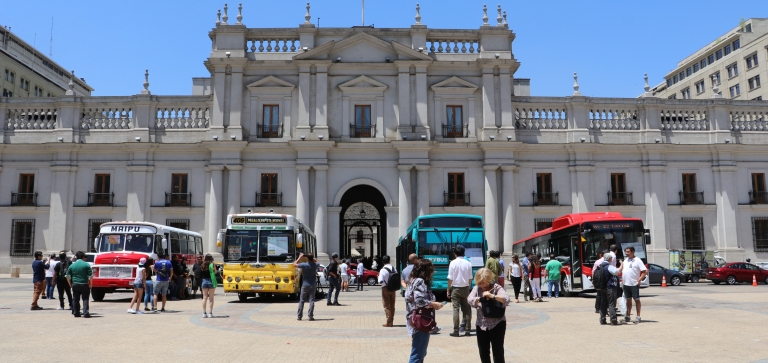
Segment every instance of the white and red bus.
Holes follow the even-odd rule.
[[[93,287],[91,293],[94,301],[102,301],[106,293],[111,293],[121,289],[130,290],[135,279],[138,264],[141,258],[151,259],[156,261],[160,255],[167,252],[171,259],[175,256],[186,264],[190,270],[195,261],[197,255],[203,255],[203,249],[202,236],[198,233],[163,225],[147,222],[120,221],[101,224],[99,235],[94,239],[94,246],[97,253],[93,266]]]
[[[618,245],[617,259],[623,259],[623,250],[630,246],[634,246],[636,255],[647,265],[645,244],[650,244],[650,235],[647,229],[644,229],[642,219],[626,218],[616,212],[592,212],[571,214],[554,219],[551,227],[534,233],[529,237],[514,243],[513,252],[521,256],[526,252],[542,255],[542,270],[551,253],[563,264],[560,282],[560,291],[566,296],[594,289],[591,281],[593,265],[598,258],[598,253],[612,244]],[[542,278],[542,291],[546,291],[546,278]]]

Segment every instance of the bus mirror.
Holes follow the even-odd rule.
[[[168,247],[167,244],[168,246],[167,239],[165,238],[163,238],[161,242],[161,245],[164,250],[168,248]]]
[[[99,247],[99,239],[97,236],[94,240],[94,250],[97,251],[98,251]]]
[[[303,235],[302,233],[298,233],[296,236],[296,248],[300,249],[303,248]]]
[[[223,238],[223,234],[222,232],[218,232],[217,236],[217,240],[216,245],[217,247],[221,247],[222,245]]]
[[[646,245],[652,244],[651,243],[651,237],[650,232],[647,228],[644,233],[644,240]]]

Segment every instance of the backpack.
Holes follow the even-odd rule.
[[[61,261],[56,267],[55,269],[58,269],[57,276],[60,279],[65,280],[69,264],[65,261]]]
[[[169,277],[166,260],[164,261],[159,263],[160,267],[161,268],[156,268],[156,272],[155,270],[157,276],[163,278],[167,278]]]
[[[386,270],[390,272],[388,281],[386,282],[386,286],[387,290],[392,291],[396,291],[400,290],[401,286],[401,279],[400,275],[397,271],[393,271],[392,269],[385,267]]]
[[[605,275],[603,265],[601,264],[596,267],[592,272],[592,282],[593,286],[597,289],[603,289],[607,288],[607,279]]]

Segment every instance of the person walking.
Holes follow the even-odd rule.
[[[529,279],[531,287],[532,295],[531,301],[542,302],[541,287],[541,282],[542,272],[541,270],[540,259],[534,257],[530,264]]]
[[[623,292],[627,302],[627,311],[624,319],[628,324],[631,320],[631,314],[633,299],[636,307],[636,316],[633,323],[637,324],[641,322],[641,305],[639,291],[639,286],[647,274],[647,269],[641,259],[635,256],[635,250],[634,246],[629,246],[624,251],[626,257],[621,265],[622,267],[621,273],[623,285]]]
[[[309,300],[309,309],[308,313],[309,321],[314,321],[314,309],[315,295],[317,284],[317,270],[318,272],[317,262],[314,258],[314,254],[308,253],[306,256],[306,262],[299,263],[305,255],[302,252],[294,263],[294,267],[299,267],[302,271],[302,282],[299,305],[297,315],[297,320],[302,320],[303,314],[304,303]]]
[[[213,318],[212,312],[214,305],[214,298],[216,285],[214,260],[211,254],[207,254],[201,267],[201,278],[200,283],[202,299],[202,306],[204,313],[202,318]],[[208,310],[205,310],[207,306]]]
[[[411,253],[408,257],[408,265],[403,270],[401,274],[401,285],[403,290],[407,289],[407,285],[409,281],[411,273],[413,269],[415,263],[418,259],[418,257],[415,253]]]
[[[45,265],[46,271],[45,270],[46,292],[45,294],[47,299],[54,300],[54,288],[56,283],[55,276],[55,266],[60,262],[56,260],[56,254],[51,254],[48,261]]]
[[[68,267],[66,276],[69,284],[72,287],[74,304],[73,309],[74,313],[74,317],[81,317],[81,300],[82,302],[82,316],[85,318],[90,318],[89,307],[89,302],[90,292],[92,285],[93,274],[90,266],[85,260],[85,253],[81,251],[77,251],[75,255],[76,261]]]
[[[488,252],[489,256],[484,267],[490,270],[494,273],[496,280],[502,274],[501,265],[498,259],[499,253],[493,249]]]
[[[349,292],[349,278],[350,280],[349,271],[349,265],[347,264],[347,260],[342,260],[342,262],[339,266],[339,271],[341,278],[341,287],[342,291]]]
[[[621,262],[618,268],[611,265],[612,255],[608,253],[603,253],[603,258],[599,265],[601,270],[598,273],[602,272],[606,284],[604,288],[598,289],[598,301],[600,301],[600,306],[599,310],[600,318],[600,324],[603,325],[607,324],[606,319],[607,314],[610,318],[610,325],[618,325],[616,310],[616,289],[619,285],[617,276],[620,272]],[[594,272],[597,268],[595,267]]]
[[[40,299],[40,295],[43,294],[45,285],[45,273],[46,275],[45,265],[42,260],[44,254],[40,251],[36,251],[34,254],[34,259],[32,263],[33,279],[33,297],[30,310],[43,310],[43,308],[38,305],[38,300]]]
[[[392,327],[395,313],[395,309],[396,291],[391,291],[388,286],[389,279],[394,277],[397,272],[395,268],[390,264],[391,259],[389,255],[384,255],[382,259],[383,266],[379,273],[378,281],[381,287],[382,304],[385,312],[386,322],[382,327]]]
[[[461,334],[460,324],[461,322],[459,310],[461,315],[466,321],[464,336],[470,336],[471,318],[471,308],[467,300],[470,292],[470,287],[472,279],[472,264],[464,258],[465,254],[465,249],[463,245],[457,245],[454,249],[455,258],[450,262],[448,272],[447,297],[451,300],[453,309],[453,322],[454,324],[453,331],[450,336],[458,338]]]
[[[501,257],[499,252],[497,250],[497,258],[499,262],[501,268],[500,273],[498,277],[498,284],[503,287],[505,286],[506,266],[504,261]]]
[[[196,261],[192,268],[192,274],[193,278],[192,289],[193,290],[192,299],[196,298],[197,291],[200,287],[202,277],[201,272],[203,261],[203,255],[196,255]],[[201,294],[202,296],[202,289]]]
[[[431,290],[432,280],[434,273],[434,267],[431,261],[427,259],[418,259],[415,262],[409,276],[408,283],[405,295],[406,301],[406,324],[408,335],[412,340],[411,355],[410,353],[409,363],[423,363],[426,356],[430,337],[430,333],[416,330],[410,323],[410,318],[416,309],[429,306],[436,310],[440,310],[444,304],[435,301],[435,297]]]
[[[594,264],[592,269],[593,271],[605,261],[604,255],[609,251],[605,250],[601,250],[603,251],[598,251],[598,260],[596,260]],[[601,299],[601,294],[597,293],[599,294],[596,294],[595,305],[595,313],[600,313]],[[593,279],[594,281],[594,276]]]
[[[328,275],[329,289],[327,297],[327,306],[339,306],[338,297],[341,287],[339,280],[340,280],[339,271],[338,254],[333,252],[331,263],[327,266],[326,270]],[[333,296],[333,303],[332,300],[332,296],[335,289],[335,296]]]
[[[501,303],[506,307],[509,303],[510,299],[505,290],[501,285],[497,284],[493,274],[490,270],[483,268],[478,270],[475,276],[475,286],[468,298],[469,304],[477,309],[476,332],[477,342],[481,363],[491,363],[491,350],[493,353],[493,363],[505,363],[504,350],[504,343],[506,328],[506,320],[505,316],[498,318],[486,317],[483,313],[481,300],[495,300]]]
[[[530,295],[532,300],[532,295],[531,286],[529,278],[530,263],[531,253],[529,252],[525,252],[524,257],[521,262],[522,269],[523,273],[523,289],[524,301],[528,301]]]
[[[145,265],[148,259],[144,258],[141,258],[137,267],[136,273],[136,277],[133,283],[134,295],[131,301],[129,308],[127,312],[131,314],[143,314],[140,308],[146,286],[146,282],[147,278]],[[136,305],[136,309],[134,311],[133,307],[134,303]]]
[[[160,312],[165,312],[165,307],[167,300],[167,296],[169,292],[169,281],[173,280],[174,276],[173,266],[171,262],[167,260],[169,254],[164,253],[154,265],[154,271],[156,275],[156,282],[154,287],[155,297],[154,295],[155,305],[160,300],[157,296],[162,296],[162,303]],[[153,307],[153,312],[157,310]]]
[[[64,310],[64,294],[66,293],[69,309],[71,311],[73,311],[72,306],[72,295],[71,288],[66,278],[67,269],[70,263],[67,260],[66,253],[62,251],[59,255],[59,263],[55,266],[54,275],[55,281],[56,279],[55,286],[57,287],[60,305],[59,310]]]
[[[523,269],[521,264],[517,255],[512,255],[512,261],[509,268],[509,278],[513,286],[515,299],[515,303],[519,303],[518,297],[520,292],[522,280]]]
[[[548,288],[548,298],[552,298],[552,290],[554,285],[555,294],[555,298],[559,298],[560,288],[560,271],[562,268],[562,264],[556,259],[554,254],[550,254],[550,259],[545,266],[547,276]]]
[[[144,311],[147,312],[152,311],[156,311],[156,308],[154,296],[154,283],[151,277],[154,275],[153,271],[154,260],[150,257],[145,264],[146,281],[146,285],[145,292],[143,300],[144,304]],[[151,306],[151,311],[148,305],[149,303]]]
[[[364,291],[363,288],[363,283],[364,269],[365,271],[363,260],[358,258],[357,263],[356,277],[357,287],[357,291]]]

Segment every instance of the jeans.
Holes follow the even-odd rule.
[[[410,358],[408,363],[423,363],[425,358],[427,354],[427,350],[430,338],[430,334],[425,332],[415,331],[414,332],[411,338],[412,338],[412,345]]]
[[[459,317],[461,312],[462,319],[466,320],[465,328],[471,326],[471,308],[467,300],[470,290],[468,286],[463,287],[453,287],[451,290],[451,299],[453,310],[453,314],[454,332],[459,332],[460,325],[460,321]]]
[[[617,322],[616,309],[616,289],[612,287],[611,288],[598,290],[598,299],[600,302],[600,322],[605,324],[606,320],[606,315],[609,315],[611,322]]]
[[[72,308],[72,294],[70,286],[66,279],[57,279],[56,287],[58,291],[60,306],[62,308],[64,308],[64,295],[66,292],[69,307]]]
[[[81,303],[82,299],[82,311],[83,315],[89,315],[89,305],[90,289],[88,284],[73,284],[72,288],[74,296],[74,302],[73,311],[76,316],[80,316]]]
[[[154,291],[154,287],[153,283],[151,279],[147,279],[146,284],[146,288],[143,300],[144,302],[145,307],[146,309],[148,303],[151,303],[152,308],[155,308]]]
[[[54,291],[53,281],[53,277],[47,277],[45,278],[46,282],[46,295],[47,299],[54,299],[53,295]]]
[[[329,276],[329,290],[327,298],[327,303],[332,303],[331,298],[332,293],[333,294],[335,288],[335,294],[333,303],[338,303],[338,297],[340,290],[340,285],[339,281],[337,277]]]
[[[302,285],[301,289],[299,306],[298,307],[297,316],[300,320],[303,316],[303,310],[305,301],[309,301],[309,307],[308,316],[311,320],[314,316],[314,306],[315,300],[316,286]]]
[[[548,297],[552,298],[552,291],[554,285],[555,294],[555,297],[559,297],[560,284],[560,280],[548,280]]]
[[[500,321],[495,327],[489,330],[482,330],[479,325],[476,328],[477,343],[480,356],[480,361],[483,363],[491,363],[491,349],[493,353],[493,363],[505,363],[503,343],[504,343],[506,328],[506,321]]]

